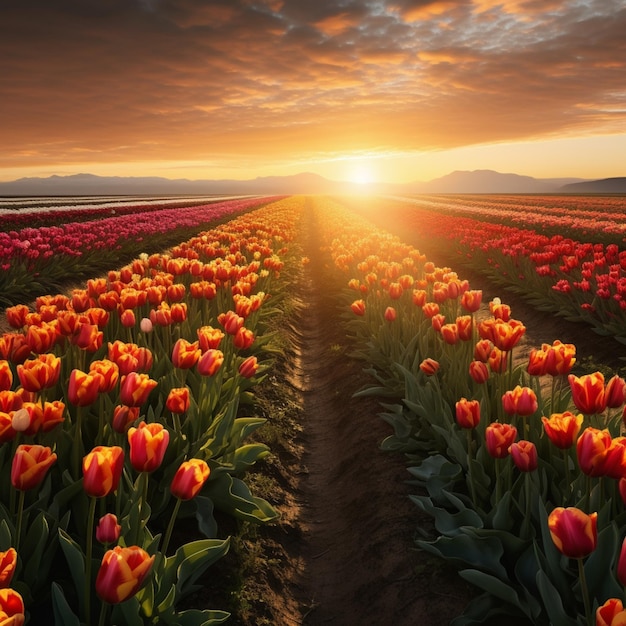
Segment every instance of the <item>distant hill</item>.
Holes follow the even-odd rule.
[[[53,176],[46,178],[23,178],[8,182],[0,182],[0,196],[66,196],[89,195],[214,195],[333,194],[371,192],[370,193],[399,195],[435,193],[463,194],[502,193],[626,193],[626,177],[592,181],[574,178],[541,179],[509,173],[501,173],[491,170],[457,171],[427,182],[413,182],[405,184],[389,184],[381,183],[364,185],[343,181],[330,180],[314,173],[302,173],[290,176],[260,177],[248,180],[205,180],[171,179],[160,177],[103,177],[85,173],[65,176]]]
[[[442,177],[424,183],[413,183],[408,185],[413,193],[499,193],[555,193],[563,184],[582,181],[580,179],[538,179],[528,176],[524,176],[511,173],[501,173],[491,170],[475,170],[473,171],[455,171]]]
[[[598,180],[573,183],[564,185],[561,189],[564,193],[616,193],[621,194],[626,193],[626,177],[615,177]]]

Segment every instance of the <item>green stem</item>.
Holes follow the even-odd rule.
[[[564,449],[563,452],[564,456],[565,472],[565,488],[563,494],[563,501],[562,505],[565,506],[571,489],[571,481],[569,463],[569,453],[568,449]]]
[[[86,552],[85,577],[84,586],[85,608],[85,616],[87,625],[91,624],[91,573],[93,546],[94,522],[96,503],[97,498],[91,497],[90,499],[87,523]]]
[[[472,501],[476,509],[477,503],[476,490],[474,482],[472,466],[472,448],[473,440],[472,435],[473,429],[466,429],[467,433],[467,453],[468,471],[471,493]]]
[[[15,541],[15,548],[19,553],[20,545],[21,532],[23,520],[23,513],[25,498],[25,491],[19,489],[19,494],[17,516],[17,523]]]
[[[585,613],[586,621],[589,626],[593,626],[594,623],[592,619],[591,609],[590,604],[587,584],[584,569],[583,558],[577,558],[579,576],[583,598]]]
[[[177,517],[182,501],[179,497],[177,500],[171,515],[165,535],[163,541],[161,551],[165,558],[167,550],[173,529],[175,521]]]
[[[99,621],[99,626],[105,626],[107,623],[106,616],[107,618],[108,608],[108,604],[102,600],[101,607]]]
[[[82,444],[82,407],[78,406],[76,408],[76,419],[73,452],[74,450],[74,477],[77,481],[80,477],[81,469],[81,452],[83,447]]]

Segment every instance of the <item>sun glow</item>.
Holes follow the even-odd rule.
[[[353,183],[361,185],[366,185],[374,183],[377,181],[377,177],[376,172],[372,164],[365,161],[356,161],[351,163],[347,169],[346,176],[346,180]]]

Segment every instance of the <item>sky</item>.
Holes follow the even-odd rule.
[[[455,170],[491,169],[542,178],[571,177],[592,179],[626,175],[626,0],[129,0],[16,0],[0,4],[0,180],[81,173],[199,179],[239,179],[312,172],[334,179],[361,182],[403,182],[431,180]]]

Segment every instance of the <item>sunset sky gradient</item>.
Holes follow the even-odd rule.
[[[348,0],[19,0],[0,7],[0,180],[87,172],[104,175],[146,175],[198,179],[236,178],[315,172],[331,178],[399,182],[431,179],[457,169],[491,169],[539,177],[599,178],[626,175],[626,0],[405,0],[352,2]]]

